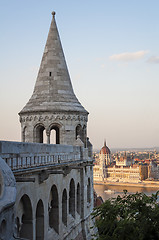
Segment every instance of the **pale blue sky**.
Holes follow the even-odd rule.
[[[1,84],[0,91],[0,109],[1,113],[0,124],[0,139],[20,141],[20,125],[17,114],[31,97],[44,48],[52,16],[51,12],[56,11],[56,19],[62,43],[74,90],[79,100],[86,109],[90,112],[88,124],[88,135],[95,148],[101,148],[106,137],[108,147],[152,147],[159,146],[159,26],[159,0],[101,0],[97,1],[93,0],[83,0],[79,1],[71,0],[33,0],[0,0],[0,80]]]

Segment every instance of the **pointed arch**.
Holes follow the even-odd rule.
[[[58,234],[59,232],[59,204],[58,193],[57,188],[54,184],[51,189],[50,195],[49,210],[49,226],[54,229]]]
[[[43,240],[44,238],[44,208],[42,200],[39,200],[37,205],[36,212],[36,240]]]
[[[69,212],[75,219],[75,184],[73,179],[72,178],[70,182],[69,195]]]
[[[66,189],[63,190],[62,199],[62,221],[66,227],[67,225],[67,193]]]

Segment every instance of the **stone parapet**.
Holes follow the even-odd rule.
[[[0,155],[5,161],[13,171],[25,169],[29,168],[33,168],[43,166],[49,167],[50,166],[66,164],[79,162],[83,162],[87,160],[88,162],[88,156],[87,151],[84,147],[78,146],[59,145],[34,143],[22,143],[18,142],[0,141]]]

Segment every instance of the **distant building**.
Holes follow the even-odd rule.
[[[133,156],[131,157],[126,155],[126,151],[123,157],[122,155],[119,159],[118,154],[117,155],[116,162],[116,166],[131,166],[134,162]]]
[[[105,141],[104,146],[100,151],[100,153],[98,159],[96,159],[94,168],[93,173],[95,182],[102,182],[106,181],[117,182],[138,182],[142,180],[144,180],[148,178],[148,164],[139,163],[135,164],[133,155],[129,155],[127,156],[125,151],[125,154],[120,156],[117,153],[116,162],[111,161],[111,154],[110,149],[106,146],[106,142]],[[151,168],[151,173],[153,170],[153,168]]]
[[[94,176],[94,180],[96,179],[98,181],[104,181],[104,180],[107,176],[107,171],[106,171],[108,164],[109,166],[112,162],[111,157],[111,153],[110,149],[106,146],[106,141],[104,141],[104,145],[101,149],[99,154],[97,158],[96,156],[96,160],[95,165],[93,171]]]
[[[150,161],[150,163],[148,169],[148,175],[149,179],[159,179],[159,164],[155,161]]]
[[[140,178],[142,180],[144,180],[148,178],[148,165],[146,164],[139,164],[139,168]]]
[[[130,182],[128,181],[136,182],[140,180],[140,178],[139,165],[125,166],[119,166],[113,165],[115,166],[111,166],[107,168],[107,180],[111,181],[115,181],[117,182],[122,181],[126,181]]]
[[[104,146],[101,148],[99,156],[99,160],[101,163],[102,165],[103,163],[103,167],[109,165],[110,165],[111,161],[111,153],[110,149],[106,146],[106,141],[104,141]]]

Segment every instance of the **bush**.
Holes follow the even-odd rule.
[[[98,236],[96,236],[96,239],[101,240],[159,240],[159,206],[157,202],[157,198],[159,191],[155,194],[148,196],[143,193],[127,194],[127,190],[124,190],[124,196],[117,196],[117,198],[112,198],[106,201],[100,206],[94,209],[93,216],[96,220],[96,226],[98,229]]]

